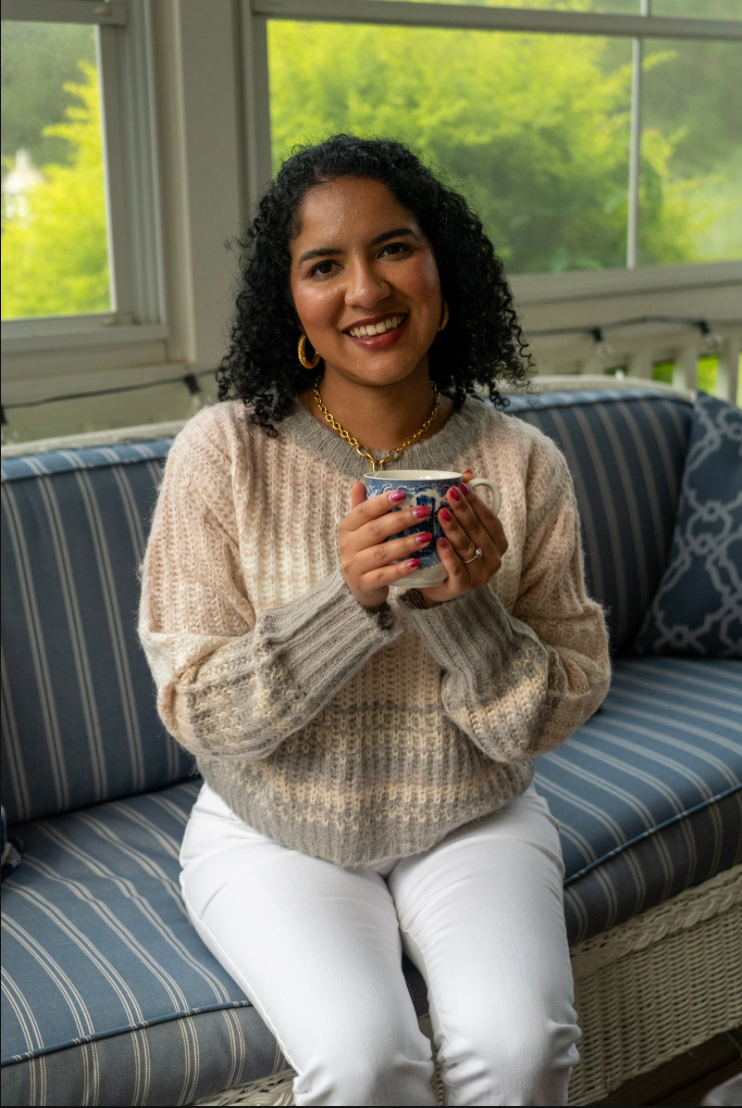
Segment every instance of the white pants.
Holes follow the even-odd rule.
[[[190,817],[181,852],[181,885],[189,916],[206,946],[249,996],[297,1074],[294,1087],[296,1105],[433,1105],[431,1046],[419,1027],[401,968],[402,950],[418,966],[427,984],[432,1024],[449,1105],[564,1105],[579,1038],[562,901],[563,864],[555,821],[533,787],[505,808],[461,828],[423,854],[347,869],[281,846],[243,823],[208,786],[204,786]]]

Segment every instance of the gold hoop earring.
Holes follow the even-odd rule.
[[[443,300],[443,312],[441,322],[438,329],[439,332],[445,329],[449,321],[449,309],[447,304],[445,300]]]
[[[307,334],[303,332],[298,342],[298,357],[300,362],[305,369],[310,370],[316,368],[322,358],[316,350],[314,358],[311,362],[307,359],[306,348]]]

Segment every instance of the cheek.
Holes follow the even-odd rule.
[[[433,311],[436,299],[440,292],[440,282],[437,266],[434,258],[430,256],[424,256],[413,259],[411,264],[406,269],[403,280],[404,284],[404,290],[410,298]]]
[[[332,328],[337,317],[343,306],[342,297],[332,290],[329,285],[317,285],[311,286],[301,283],[297,286],[292,288],[294,303],[297,313],[305,331],[320,331],[326,328]]]

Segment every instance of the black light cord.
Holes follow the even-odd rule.
[[[652,315],[648,315],[613,322],[597,326],[579,326],[527,331],[529,336],[542,336],[566,334],[582,334],[591,336],[597,342],[602,342],[605,331],[648,323],[657,323],[680,324],[698,329],[701,335],[705,337],[713,333],[711,325],[708,320],[679,317]],[[734,321],[718,321],[715,326],[733,325]]]
[[[141,383],[137,385],[119,386],[113,388],[56,396],[46,397],[41,399],[7,404],[0,409],[1,421],[3,425],[7,424],[5,410],[40,406],[61,401],[77,400],[139,390],[163,385],[184,383],[191,395],[201,394],[202,390],[198,383],[197,377],[212,376],[216,373],[215,369],[194,374],[188,374],[182,377],[174,377]]]

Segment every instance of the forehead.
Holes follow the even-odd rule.
[[[307,195],[299,211],[299,230],[291,245],[293,253],[311,246],[340,245],[340,241],[366,240],[392,228],[409,226],[418,231],[417,223],[411,212],[400,203],[383,183],[365,178],[347,177],[315,186]]]

